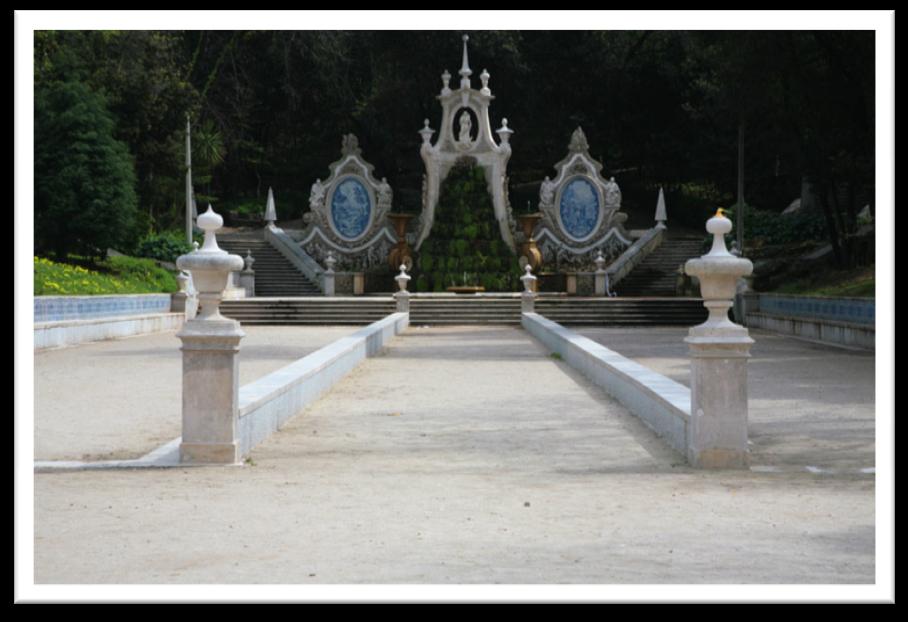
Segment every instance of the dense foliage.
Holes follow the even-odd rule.
[[[97,264],[98,271],[68,263],[58,263],[46,258],[34,257],[34,292],[35,296],[46,295],[91,295],[114,294],[167,293],[176,292],[178,287],[174,276],[168,271],[157,266],[152,260],[127,257],[111,257]]]
[[[133,166],[126,145],[113,137],[114,122],[107,110],[103,98],[78,81],[48,83],[37,90],[35,101],[35,163],[36,247],[42,250],[52,250],[59,259],[72,252],[101,257],[107,248],[129,243],[135,235],[137,201]]]
[[[145,236],[138,244],[134,254],[139,257],[159,260],[174,263],[179,256],[188,253],[192,251],[192,246],[186,242],[185,238],[182,234],[174,233],[155,233]]]
[[[492,123],[497,127],[504,115],[516,131],[509,171],[511,201],[520,208],[536,200],[538,184],[563,154],[572,131],[580,124],[607,176],[617,176],[632,226],[650,226],[658,187],[665,187],[670,221],[702,226],[701,215],[736,200],[736,165],[739,128],[745,149],[746,203],[777,212],[800,194],[802,176],[814,182],[827,233],[842,263],[848,263],[848,239],[860,207],[873,201],[874,151],[874,35],[859,31],[592,31],[482,31],[471,34],[469,51],[475,87],[482,68],[491,72]],[[395,189],[395,211],[419,211],[423,168],[418,152],[423,118],[438,130],[440,75],[445,68],[455,75],[461,60],[461,33],[422,31],[57,31],[35,33],[35,79],[38,92],[52,82],[77,81],[105,97],[116,120],[115,137],[127,144],[135,170],[144,231],[180,228],[183,221],[184,137],[187,112],[193,121],[193,175],[200,205],[210,200],[218,211],[264,204],[268,186],[274,186],[279,219],[299,218],[306,209],[310,183],[327,175],[326,164],[337,159],[341,134],[355,132],[366,156]],[[708,187],[716,192],[687,192]]]
[[[517,258],[502,241],[483,170],[466,163],[454,167],[442,185],[431,236],[423,243],[418,254],[415,275],[415,291],[422,292],[428,291],[441,292],[452,286],[482,286],[488,291],[512,291],[518,289],[520,272]]]

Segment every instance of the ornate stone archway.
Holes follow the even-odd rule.
[[[508,126],[506,117],[495,132],[499,138],[498,144],[493,137],[489,115],[489,105],[494,98],[488,85],[490,75],[485,69],[480,76],[482,89],[472,89],[467,47],[468,35],[463,35],[463,62],[459,72],[461,79],[459,88],[451,89],[449,85],[451,76],[446,69],[442,76],[443,88],[437,97],[443,109],[438,139],[433,146],[431,140],[435,132],[429,125],[429,119],[424,120],[424,127],[420,132],[423,140],[420,153],[426,168],[423,184],[422,213],[417,224],[416,250],[420,247],[431,231],[435,218],[435,212],[442,183],[456,162],[464,158],[470,158],[483,169],[502,239],[512,251],[516,252],[513,233],[515,224],[508,198],[506,169],[511,153],[509,139],[513,131]],[[473,122],[478,123],[478,128],[473,127]]]

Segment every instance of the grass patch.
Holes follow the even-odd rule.
[[[801,295],[840,297],[875,298],[875,274],[874,265],[857,269],[830,271],[795,280],[778,287],[773,293]]]
[[[554,352],[549,355],[553,360],[563,360],[563,357],[559,354],[561,353]]]
[[[177,291],[178,286],[173,274],[166,270],[157,266],[153,260],[119,256],[109,258],[96,264],[96,270],[69,263],[58,263],[46,258],[34,257],[34,292],[35,296],[48,295],[94,295],[117,294],[168,293]]]

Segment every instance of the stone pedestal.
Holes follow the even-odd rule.
[[[525,288],[521,295],[521,309],[522,313],[531,313],[535,312],[535,300],[536,296],[535,289],[537,278],[533,275],[531,266],[528,263],[525,267],[525,274],[519,278],[523,283]]]
[[[331,297],[335,295],[335,274],[334,267],[336,260],[330,250],[325,261],[327,268],[323,275],[323,284],[324,296]]]
[[[209,207],[208,212],[199,216],[197,223],[205,232],[205,242],[202,249],[180,257],[177,261],[178,268],[189,271],[198,296],[201,312],[193,319],[186,321],[176,336],[182,340],[183,361],[182,396],[182,439],[180,449],[181,463],[237,463],[240,458],[237,436],[238,401],[238,359],[239,343],[244,335],[238,322],[222,316],[219,309],[230,274],[243,268],[243,259],[218,248],[214,232],[222,226],[223,220]]]
[[[255,280],[254,271],[250,270],[244,270],[240,272],[240,277],[239,282],[240,286],[244,291],[245,297],[254,297],[255,293]]]
[[[245,336],[238,322],[224,318],[223,320],[194,320],[187,322],[177,335],[183,342],[182,441],[180,447],[181,463],[236,463],[240,460],[237,431],[239,373],[238,364],[239,341]]]
[[[406,265],[404,264],[399,265],[400,272],[395,278],[400,290],[393,295],[396,303],[396,312],[409,312],[409,307],[410,295],[406,288],[411,277],[406,274]]]
[[[711,253],[685,263],[685,273],[699,278],[704,304],[710,313],[707,322],[690,329],[686,340],[691,358],[691,419],[688,435],[688,460],[693,466],[705,468],[743,468],[747,466],[749,455],[747,429],[747,361],[753,340],[749,337],[747,329],[730,321],[728,314],[739,278],[752,272],[753,266],[749,260],[732,256],[725,247],[724,234],[731,231],[732,223],[720,213],[707,222],[707,231],[715,235]]]
[[[565,275],[566,289],[566,293],[569,295],[577,295],[577,273],[568,273]]]
[[[608,276],[604,266],[605,266],[606,261],[602,254],[601,249],[597,255],[596,259],[594,260],[597,268],[594,274],[594,294],[597,296],[607,296],[609,293],[608,280]]]
[[[361,272],[357,272],[353,274],[353,295],[363,295],[365,287],[365,274]]]

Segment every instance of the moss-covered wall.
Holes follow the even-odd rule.
[[[512,253],[501,237],[483,170],[468,164],[459,164],[454,167],[442,185],[431,232],[421,247],[416,260],[414,292],[442,292],[452,285],[481,285],[488,291],[516,291],[520,289],[518,257]]]

